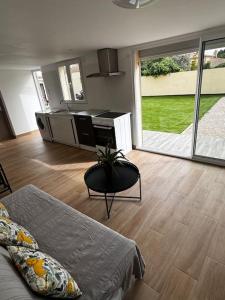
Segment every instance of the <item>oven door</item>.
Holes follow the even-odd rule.
[[[94,131],[95,136],[96,146],[100,146],[105,147],[108,143],[110,146],[110,148],[115,149],[116,149],[116,142],[115,135],[115,131],[113,126],[107,126],[97,125],[93,125]]]

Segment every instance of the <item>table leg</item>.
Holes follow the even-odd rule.
[[[142,199],[142,191],[141,180],[141,176],[139,173],[139,184],[140,198],[140,202]]]
[[[108,205],[108,200],[106,192],[104,195],[105,197],[106,207],[108,219],[110,218],[110,214],[113,202],[115,197],[115,193],[113,194],[110,205]]]
[[[88,187],[87,186],[88,194],[89,198],[91,198],[90,191]]]

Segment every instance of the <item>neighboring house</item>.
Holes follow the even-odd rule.
[[[205,54],[204,58],[204,62],[206,63],[210,63],[210,68],[214,68],[224,63],[225,63],[225,58],[220,58],[216,56],[216,54],[213,55]],[[194,52],[196,53],[193,53],[191,57],[192,65],[193,66],[195,67],[192,69],[196,69],[198,65],[198,53]]]
[[[210,62],[210,67],[213,68],[217,67],[217,66],[222,64],[225,63],[225,58],[221,58],[217,57],[214,55],[205,55],[205,60],[206,64],[208,62]]]

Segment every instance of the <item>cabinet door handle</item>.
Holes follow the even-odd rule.
[[[97,125],[92,126],[97,129],[111,130],[112,130],[113,127],[109,127]]]
[[[77,144],[78,143],[76,139],[74,127],[72,119],[70,119],[71,124],[72,128],[73,135],[75,144]]]
[[[89,134],[87,133],[81,133],[82,135],[89,136]]]

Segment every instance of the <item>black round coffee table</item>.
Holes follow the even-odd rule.
[[[84,180],[86,184],[88,190],[89,198],[94,197],[104,197],[105,199],[106,206],[108,218],[110,218],[110,214],[113,202],[115,199],[115,193],[121,192],[130,188],[139,181],[139,196],[116,196],[116,198],[123,199],[131,199],[141,201],[142,194],[141,187],[141,177],[138,168],[133,164],[126,161],[121,164],[115,164],[113,168],[112,174],[110,177],[106,175],[105,168],[101,165],[97,164],[93,166],[87,170],[84,176]],[[104,194],[102,195],[90,194],[90,190]],[[109,198],[108,194],[114,194],[110,197],[112,202],[108,205]]]

